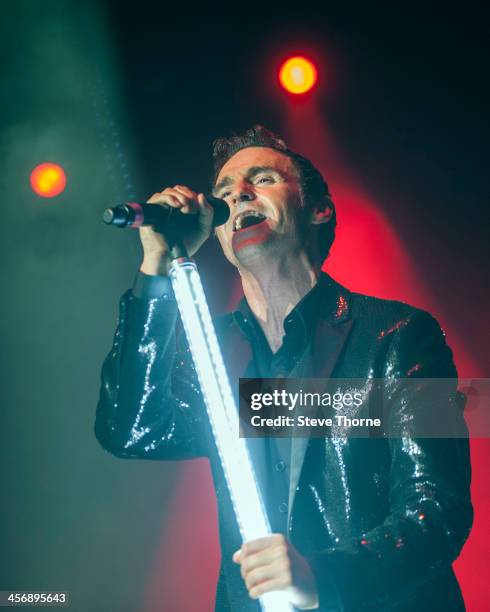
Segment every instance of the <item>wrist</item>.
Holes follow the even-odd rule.
[[[147,275],[154,276],[168,276],[170,268],[171,260],[167,252],[166,254],[155,256],[146,256],[144,257],[140,267],[140,271]]]

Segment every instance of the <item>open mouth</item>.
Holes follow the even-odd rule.
[[[233,224],[233,232],[237,232],[244,229],[254,226],[262,222],[266,219],[265,215],[253,210],[248,210],[240,213],[235,217]]]

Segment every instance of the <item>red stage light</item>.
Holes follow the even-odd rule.
[[[317,70],[314,64],[309,60],[304,57],[298,56],[290,58],[283,63],[279,72],[279,79],[282,86],[287,92],[294,94],[302,94],[311,90],[317,82]]]
[[[56,164],[47,162],[39,165],[34,168],[30,176],[30,183],[35,193],[42,197],[48,198],[57,196],[64,191],[66,184],[66,176],[62,167]]]

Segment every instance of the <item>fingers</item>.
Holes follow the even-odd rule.
[[[280,534],[272,534],[272,535],[250,541],[243,544],[241,548],[234,553],[232,559],[236,563],[253,563],[250,560],[254,554],[265,550],[278,548],[281,551],[287,553],[287,541],[284,535]]]
[[[204,194],[200,193],[195,193],[189,188],[185,186],[179,185],[175,185],[173,189],[180,194],[186,201],[190,201],[192,210],[207,217],[211,216],[214,212],[213,208],[208,202]],[[197,204],[197,209],[195,208],[194,204]],[[182,201],[182,198],[179,199]]]
[[[196,214],[201,211],[201,208],[204,208],[204,203],[200,203],[198,200],[198,195],[188,188],[188,187],[177,185],[172,188],[168,187],[161,192],[154,193],[148,200],[147,203],[154,204],[166,204],[175,208],[177,208],[184,214]]]
[[[160,192],[155,193],[148,199],[147,203],[154,204],[165,204],[178,209],[184,214],[199,214],[198,222],[200,227],[200,231],[207,237],[212,229],[214,210],[202,193],[197,194],[187,187],[182,185],[176,185],[172,188],[167,188]]]
[[[249,590],[249,596],[253,599],[257,599],[267,592],[282,590],[284,590],[290,586],[290,583],[283,577],[279,577],[269,580],[265,581],[261,583]]]
[[[243,578],[245,579],[247,575],[255,570],[255,569],[264,565],[268,565],[276,561],[287,558],[287,546],[276,546],[248,556],[244,558],[243,562],[241,564],[241,573]]]
[[[286,545],[286,539],[284,535],[280,534],[272,534],[272,535],[260,538],[244,543],[241,549],[244,555],[249,555],[260,551],[273,546],[280,545]]]
[[[214,209],[209,203],[206,198],[204,194],[200,193],[197,196],[198,205],[199,205],[201,213],[207,216],[213,215],[214,213]]]
[[[174,185],[154,194],[147,200],[147,204],[164,205],[177,209],[184,214],[194,215],[195,223],[190,223],[182,242],[191,258],[208,238],[212,231],[214,210],[202,193],[196,193],[186,186]],[[162,236],[165,237],[165,228],[157,228],[153,226],[140,227],[140,234],[145,252],[151,248],[161,248]],[[161,232],[161,236],[156,235]]]
[[[233,556],[234,563],[240,563],[240,570],[250,597],[254,599],[258,599],[268,592],[281,590],[287,592],[288,599],[296,608],[305,609],[318,609],[318,591],[315,577],[308,562],[282,534],[274,534],[270,536],[245,543],[240,550],[235,552]]]
[[[241,575],[252,598],[257,598],[273,588],[286,588],[292,584],[291,564],[288,552],[287,540],[281,533],[245,543],[240,550],[235,552],[233,556],[233,561],[240,564]]]
[[[192,191],[189,187],[181,185],[175,185],[173,189],[177,191],[186,197],[192,200],[192,199],[196,199],[197,195],[196,193]]]
[[[272,581],[277,581],[280,586],[279,588],[284,589],[288,588],[292,583],[289,565],[285,562],[278,564],[271,564],[271,565],[258,568],[249,574],[245,580],[246,586],[251,596],[254,594],[258,596],[268,590],[264,588],[264,583],[269,583]]]
[[[258,585],[266,581],[281,578],[284,580],[284,587],[290,586],[291,582],[291,567],[289,559],[281,555],[277,555],[268,565],[264,562],[259,562],[255,568],[249,571],[242,571],[242,576],[249,592]]]

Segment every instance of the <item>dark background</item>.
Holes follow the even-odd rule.
[[[433,312],[465,346],[455,355],[462,375],[487,377],[490,369],[488,310],[489,215],[488,156],[488,39],[485,15],[464,4],[459,10],[338,8],[329,14],[265,15],[263,9],[240,5],[237,16],[171,15],[163,4],[142,2],[19,2],[5,6],[0,31],[0,43],[5,70],[1,84],[0,109],[3,122],[0,143],[3,231],[1,249],[3,293],[0,329],[2,336],[2,422],[0,444],[2,501],[0,589],[70,589],[75,610],[153,611],[211,609],[217,560],[215,509],[206,465],[150,463],[113,459],[98,446],[92,432],[101,363],[110,346],[117,315],[117,299],[130,286],[140,258],[137,234],[104,227],[100,220],[102,209],[130,198],[141,199],[178,182],[206,191],[211,170],[210,149],[212,139],[262,123],[278,133],[289,132],[287,107],[295,105],[277,87],[276,72],[279,60],[296,51],[312,54],[320,65],[320,82],[315,101],[316,114],[329,126],[331,138],[324,148],[334,151],[390,223],[394,235],[406,248],[417,275],[441,309]],[[488,581],[487,490],[490,463],[488,441],[473,444],[475,529],[457,567],[469,610],[483,610],[482,594]],[[210,240],[198,257],[212,309],[225,311],[234,297],[235,275]],[[47,160],[62,164],[69,180],[64,194],[48,201],[33,194],[27,181],[32,167]],[[342,200],[342,176],[315,158],[338,191],[339,228],[349,213],[349,202]],[[355,276],[348,263],[341,271],[342,282],[357,289]],[[412,300],[408,285],[406,295],[398,289],[395,298]],[[295,148],[304,146],[296,128]],[[373,232],[371,248],[376,252],[378,236]],[[334,246],[332,275],[338,266]],[[306,152],[311,134],[303,134]],[[385,253],[379,269],[391,258]]]

